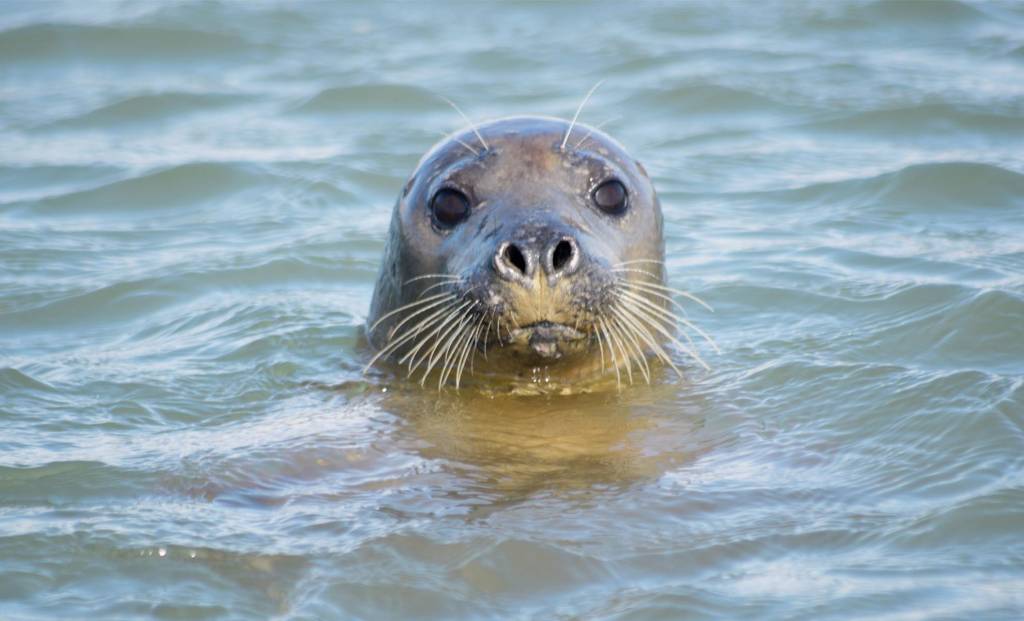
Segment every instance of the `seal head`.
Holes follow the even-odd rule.
[[[544,378],[548,381],[576,382],[629,368],[649,371],[645,356],[659,352],[670,300],[664,293],[662,216],[658,198],[645,170],[615,141],[596,129],[552,118],[515,116],[456,133],[434,146],[422,159],[395,205],[384,258],[367,325],[370,344],[379,351],[372,362],[390,358],[424,381],[435,372],[438,385],[464,383],[470,366],[477,378]]]

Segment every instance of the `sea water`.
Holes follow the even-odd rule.
[[[1024,10],[1018,2],[931,1],[664,3],[3,2],[0,6],[0,619],[1018,619],[1024,616]],[[699,345],[710,372],[677,353],[686,379],[659,371],[653,381],[590,395],[522,397],[440,391],[364,366],[369,356],[360,339],[394,201],[422,153],[464,121],[441,98],[451,98],[477,121],[520,113],[571,117],[588,88],[604,80],[580,118],[618,138],[649,170],[663,202],[669,282],[709,301],[713,314],[689,303],[690,318],[714,337],[721,352]]]

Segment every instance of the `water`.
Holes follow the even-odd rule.
[[[353,7],[329,3],[3,3],[0,21],[0,618],[379,619],[517,618],[522,619],[1016,619],[1024,616],[1024,15],[1019,3],[929,2],[632,4],[432,3]],[[717,311],[691,314],[722,346],[709,373],[692,366],[684,383],[664,373],[654,385],[576,397],[514,398],[423,391],[376,371],[364,378],[360,336],[394,199],[422,152],[461,121],[439,97],[451,97],[477,119],[527,113],[570,116],[587,88],[606,79],[582,117],[620,139],[650,170],[664,202],[670,281],[707,299]]]

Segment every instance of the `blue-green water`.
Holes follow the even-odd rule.
[[[1019,3],[936,2],[447,4],[3,2],[0,6],[0,619],[684,619],[1018,619],[1024,616],[1024,10]],[[377,372],[361,375],[367,355],[359,343],[393,202],[422,152],[461,121],[440,97],[450,97],[477,119],[524,113],[571,116],[585,91],[605,79],[582,116],[620,139],[649,169],[664,204],[670,281],[710,301],[714,315],[694,308],[691,317],[716,337],[722,353],[702,350],[714,369],[606,394],[543,398],[495,398],[422,390]]]

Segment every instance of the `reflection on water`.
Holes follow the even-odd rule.
[[[828,3],[555,3],[348,5],[329,3],[153,3],[5,2],[0,16],[0,619],[85,618],[284,619],[1021,618],[1024,614],[1024,170],[1024,12],[1010,2],[858,0]],[[394,200],[424,150],[462,121],[440,97],[454,98],[475,120],[520,113],[571,116],[585,91],[602,79],[581,120],[606,126],[648,169],[663,201],[669,284],[693,291],[716,308],[692,313],[723,349],[679,381],[668,371],[653,383],[572,395],[526,395],[522,389],[425,390],[381,368],[361,374],[369,356],[359,342]]]
[[[638,481],[655,479],[672,466],[693,459],[695,436],[701,425],[699,411],[665,412],[657,406],[676,392],[665,385],[646,390],[639,400],[630,400],[614,392],[554,397],[493,397],[475,393],[457,394],[445,393],[435,398],[416,393],[393,394],[383,405],[387,410],[406,413],[399,437],[421,447],[416,451],[426,459],[439,459],[451,464],[452,469],[471,483],[468,491],[506,503],[528,498],[536,494],[564,494],[594,489],[624,488]]]

